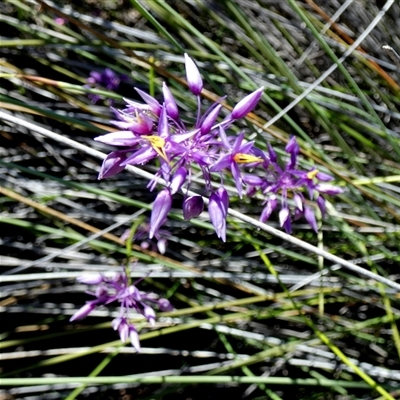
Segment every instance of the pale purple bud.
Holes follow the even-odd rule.
[[[143,310],[143,314],[149,323],[153,326],[154,326],[155,322],[156,315],[155,314],[154,309],[147,305],[145,305]]]
[[[268,220],[270,216],[276,207],[277,205],[277,199],[275,195],[271,195],[268,200],[266,205],[263,210],[260,217],[260,221],[264,223]]]
[[[307,221],[312,228],[315,232],[318,232],[318,228],[317,223],[315,216],[315,215],[312,209],[308,207],[305,207],[304,214],[305,217]]]
[[[217,191],[219,198],[220,196],[222,207],[223,205],[224,209],[225,216],[227,215],[229,204],[229,197],[228,193],[225,188],[221,186]]]
[[[150,227],[149,238],[153,238],[156,233],[161,226],[165,221],[170,210],[172,205],[172,198],[170,190],[167,188],[158,193],[153,205],[150,222]]]
[[[316,175],[316,178],[321,181],[324,182],[328,182],[334,180],[334,178],[332,176],[322,172],[318,172]]]
[[[126,343],[128,339],[129,335],[129,326],[125,318],[117,317],[111,323],[113,329],[119,332],[120,340],[124,343]]]
[[[277,161],[277,156],[274,150],[270,144],[268,144],[268,151],[271,162],[276,163]]]
[[[187,173],[187,172],[186,168],[182,167],[180,167],[176,172],[173,177],[171,181],[170,190],[171,190],[171,194],[175,194],[182,186],[186,179]]]
[[[288,208],[286,207],[285,207],[280,210],[279,215],[280,226],[283,227],[288,219],[290,219],[290,212]]]
[[[92,301],[88,302],[82,307],[71,317],[69,321],[71,322],[76,320],[80,320],[84,318],[90,314],[95,308],[97,304],[97,302],[95,301]]]
[[[167,240],[163,238],[162,238],[157,241],[157,247],[160,254],[165,254],[167,246]]]
[[[261,87],[244,98],[234,107],[231,114],[231,118],[234,119],[239,119],[244,117],[255,108],[261,97],[263,93],[265,87]]]
[[[342,188],[332,185],[324,183],[320,183],[322,184],[317,184],[315,188],[318,192],[323,193],[330,195],[337,195],[343,193],[344,191]]]
[[[139,338],[139,336],[136,330],[133,325],[129,325],[129,336],[132,346],[137,350],[135,351],[140,352],[141,350]]]
[[[211,221],[213,225],[217,235],[219,237],[225,242],[226,240],[226,211],[227,207],[223,203],[221,199],[219,194],[215,192],[211,194],[209,201],[208,209]]]
[[[249,174],[245,175],[243,177],[244,184],[245,183],[252,186],[260,186],[263,184],[264,180],[260,177],[255,175]]]
[[[220,109],[221,111],[222,105],[220,104],[213,109],[209,113],[201,124],[200,129],[202,135],[209,133],[213,126],[218,116]]]
[[[137,92],[142,98],[150,108],[152,112],[158,116],[160,115],[161,111],[161,107],[158,101],[154,98],[148,94],[141,90],[137,88],[134,88]]]
[[[109,153],[103,161],[98,177],[99,180],[107,178],[120,172],[126,167],[122,166],[121,167],[121,163],[125,161],[127,157],[126,152],[122,151],[115,151],[110,153]]]
[[[186,197],[183,203],[183,215],[185,220],[189,220],[196,217],[202,213],[204,208],[204,202],[202,196],[195,195],[195,196]]]
[[[168,116],[175,120],[177,120],[179,116],[179,111],[175,100],[167,85],[163,81],[163,93],[165,105],[167,112]]]
[[[104,278],[103,275],[97,273],[95,274],[85,273],[77,278],[77,280],[78,282],[90,285],[98,285],[98,284],[102,283]]]
[[[321,212],[323,218],[326,214],[326,208],[325,199],[321,195],[317,197],[316,201],[319,208]]]
[[[184,55],[185,57],[185,63],[186,75],[189,88],[192,92],[193,94],[198,95],[200,94],[203,88],[203,82],[201,76],[197,67],[193,60],[185,53]]]
[[[287,144],[285,148],[285,151],[294,155],[298,155],[300,151],[300,148],[298,144],[295,136],[292,136]]]
[[[297,193],[295,194],[294,195],[294,202],[297,208],[301,211],[303,211],[303,200],[302,196]]]
[[[173,310],[173,307],[169,300],[168,300],[164,298],[161,298],[157,301],[159,309],[164,312],[171,311]]]

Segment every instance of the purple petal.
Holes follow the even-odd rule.
[[[175,194],[182,186],[186,180],[187,172],[186,168],[182,167],[180,167],[176,172],[173,177],[170,186],[171,194]]]
[[[185,57],[185,61],[186,75],[189,88],[192,92],[193,94],[198,95],[200,94],[203,88],[203,82],[201,76],[197,67],[193,60],[185,53],[184,55]]]
[[[133,325],[129,325],[129,336],[132,346],[137,350],[135,351],[140,352],[141,350],[139,338],[139,336],[136,330]]]
[[[124,343],[126,343],[128,339],[129,335],[129,326],[125,318],[119,317],[117,317],[111,322],[112,328],[118,332],[120,336],[120,340]]]
[[[163,93],[165,105],[167,112],[168,116],[175,120],[177,120],[179,116],[179,111],[175,100],[167,85],[163,81]]]
[[[253,186],[263,186],[261,185],[265,182],[264,181],[261,177],[255,175],[249,174],[247,174],[243,176],[243,181],[247,184]]]
[[[228,193],[225,188],[221,186],[217,191],[217,192],[219,196],[224,210],[225,216],[227,215],[229,204],[229,197]]]
[[[260,221],[265,223],[269,218],[272,213],[276,207],[277,205],[277,199],[275,195],[271,195],[268,200],[266,205],[263,210],[260,217]]]
[[[120,164],[125,161],[127,157],[126,152],[115,151],[108,154],[103,161],[98,177],[99,180],[109,177],[118,173],[122,171],[125,167]]]
[[[312,228],[315,232],[318,232],[318,228],[317,223],[315,216],[315,215],[312,209],[308,207],[305,207],[304,214],[305,217],[307,221]]]
[[[133,132],[128,130],[129,131],[119,131],[99,136],[94,138],[94,140],[107,144],[117,146],[129,146],[131,147],[136,145],[140,139]]]
[[[228,154],[223,156],[210,168],[210,172],[215,172],[220,171],[223,169],[228,168],[232,165],[233,161],[232,156],[231,154]]]
[[[225,208],[218,194],[214,192],[211,195],[209,201],[208,209],[211,221],[213,225],[217,235],[219,237],[225,242],[226,240],[226,215]]]
[[[141,90],[135,87],[136,92],[138,93],[150,108],[153,113],[158,116],[160,115],[161,111],[161,106],[157,100],[148,94]]]
[[[300,151],[300,148],[297,142],[297,140],[295,136],[292,136],[286,146],[285,149],[286,152],[291,154],[298,155]]]
[[[232,111],[231,118],[235,119],[239,119],[244,117],[255,108],[261,97],[263,93],[265,87],[261,87],[252,93],[248,95],[244,98],[234,107]]]
[[[171,193],[169,189],[164,189],[158,194],[154,202],[152,211],[151,215],[150,224],[149,238],[153,238],[156,233],[161,226],[165,221],[170,210],[172,205],[172,198]]]
[[[318,206],[321,212],[323,218],[326,214],[326,209],[325,198],[324,200],[323,196],[319,195],[316,200]]]
[[[162,108],[161,108],[159,121],[158,126],[158,133],[160,137],[165,138],[169,136],[169,127],[167,117],[167,112],[165,106],[165,104],[163,104]]]
[[[276,163],[277,161],[277,156],[274,150],[270,144],[268,144],[268,149],[269,157],[271,162]]]
[[[296,193],[294,196],[294,202],[297,208],[301,211],[303,211],[303,202],[304,200],[300,194]]]
[[[142,135],[146,135],[151,133],[153,126],[153,120],[143,113],[139,114],[139,113],[134,117],[125,117],[126,121],[109,121],[114,125],[121,129],[125,130],[129,130],[137,134]]]
[[[196,196],[191,196],[186,198],[183,203],[183,215],[185,220],[189,220],[198,216],[203,212],[204,206],[204,202],[202,196],[194,195]]]
[[[324,183],[323,183],[315,185],[315,188],[318,192],[323,193],[330,195],[337,195],[343,193],[344,191],[342,188],[332,185]]]
[[[145,305],[143,310],[143,314],[149,323],[153,326],[154,326],[155,322],[156,315],[154,311],[150,306],[146,305]]]
[[[231,170],[234,181],[238,192],[239,197],[242,198],[242,180],[240,170],[237,164],[236,163],[232,163],[231,166]]]
[[[221,104],[217,104],[209,113],[204,119],[201,123],[200,130],[202,135],[204,135],[210,132],[212,127],[213,127],[218,116],[220,109],[221,111],[222,106]]]
[[[164,312],[171,311],[173,310],[173,307],[169,300],[168,300],[164,298],[161,298],[157,301],[159,309]]]
[[[140,149],[134,153],[130,156],[124,161],[120,164],[123,166],[129,165],[144,164],[151,160],[157,156],[157,152],[150,146],[147,146]]]
[[[322,172],[318,172],[316,175],[316,178],[321,181],[324,182],[328,182],[334,180],[334,178],[332,176]]]
[[[288,219],[290,219],[290,212],[288,208],[286,207],[285,207],[280,210],[279,215],[280,226],[283,227]]]
[[[94,274],[95,273],[85,273],[77,278],[77,280],[78,282],[90,285],[97,285],[103,282],[104,278],[103,275],[102,275],[98,273]]]
[[[71,317],[69,321],[71,322],[76,320],[80,320],[84,318],[90,314],[95,308],[97,304],[97,302],[95,301],[92,301],[88,302],[82,307]]]

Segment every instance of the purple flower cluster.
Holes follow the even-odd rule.
[[[106,67],[102,72],[92,71],[90,72],[90,76],[87,80],[88,86],[93,87],[104,88],[110,91],[115,91],[118,89],[121,82],[127,80],[126,76],[117,74],[112,70]],[[98,102],[101,98],[101,96],[96,94],[88,94],[90,99],[94,104]]]
[[[186,75],[190,91],[197,97],[197,114],[194,124],[189,127],[181,118],[176,101],[167,85],[163,84],[163,99],[161,103],[151,96],[139,89],[135,89],[144,102],[144,104],[125,99],[127,108],[120,110],[113,110],[117,119],[111,122],[121,130],[97,137],[94,140],[110,145],[123,147],[123,149],[112,151],[104,160],[99,175],[99,179],[105,178],[120,172],[128,165],[142,165],[158,158],[160,168],[148,186],[151,191],[156,187],[158,180],[162,177],[168,185],[158,193],[154,202],[150,222],[149,238],[153,238],[166,220],[172,206],[172,196],[183,189],[184,197],[182,205],[184,218],[188,220],[198,216],[204,209],[203,197],[198,195],[189,196],[194,166],[200,169],[205,183],[204,195],[209,197],[208,209],[211,221],[218,236],[224,241],[226,240],[226,220],[229,204],[229,195],[224,186],[226,170],[232,175],[239,196],[242,197],[243,187],[247,188],[246,194],[250,196],[259,190],[268,197],[261,218],[265,222],[277,206],[277,195],[281,194],[282,198],[279,216],[281,226],[289,232],[291,231],[291,214],[288,204],[288,191],[293,193],[295,206],[294,217],[304,216],[313,229],[317,229],[314,213],[304,200],[303,189],[308,190],[310,201],[315,199],[323,214],[325,210],[325,202],[322,194],[340,194],[340,189],[319,183],[331,180],[330,177],[315,170],[306,172],[298,169],[297,160],[299,146],[293,136],[286,147],[289,159],[285,166],[281,167],[272,148],[265,152],[255,147],[253,142],[246,142],[244,132],[236,136],[226,134],[228,130],[236,121],[243,118],[256,107],[263,93],[262,87],[243,98],[221,122],[217,121],[222,106],[220,102],[213,103],[203,114],[200,94],[203,88],[202,78],[193,60],[185,53]],[[243,165],[253,169],[251,174],[242,175],[241,169]],[[211,178],[218,174],[221,182],[216,185]]]
[[[138,290],[136,286],[139,281],[132,284],[125,272],[119,273],[112,278],[106,277],[100,274],[89,274],[78,278],[78,281],[89,285],[96,285],[95,293],[88,292],[96,298],[88,302],[71,317],[70,321],[80,320],[84,318],[88,315],[96,308],[102,305],[107,305],[113,302],[120,302],[120,311],[119,316],[112,321],[112,326],[114,330],[118,331],[122,342],[125,343],[129,339],[137,351],[140,351],[139,335],[134,325],[129,320],[130,312],[134,310],[145,317],[150,324],[154,325],[156,316],[154,309],[148,304],[157,305],[161,311],[171,311],[173,308],[168,299],[160,298],[154,293],[145,293]]]
[[[314,169],[307,171],[300,170],[298,167],[298,156],[300,149],[294,136],[289,141],[285,148],[288,158],[286,164],[282,167],[278,161],[278,157],[272,147],[268,146],[268,163],[267,173],[262,177],[252,175],[248,175],[243,179],[247,184],[247,193],[250,196],[259,190],[266,195],[265,205],[260,218],[261,222],[266,222],[272,213],[278,206],[278,199],[277,194],[281,193],[281,201],[279,215],[279,220],[280,224],[288,234],[292,232],[291,222],[292,218],[297,219],[303,216],[316,233],[318,229],[314,211],[307,203],[302,190],[306,190],[311,201],[315,200],[323,217],[326,212],[324,194],[335,195],[342,193],[342,189],[327,183],[325,183],[333,180],[331,176]],[[288,197],[289,191],[292,194],[294,206],[292,212],[289,206]]]

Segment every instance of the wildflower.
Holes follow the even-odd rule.
[[[172,310],[172,304],[166,299],[160,298],[153,293],[147,293],[139,291],[136,286],[136,283],[132,284],[124,269],[123,273],[118,273],[111,277],[107,277],[100,274],[85,275],[78,279],[80,282],[97,286],[94,293],[89,293],[96,298],[88,302],[71,317],[69,321],[74,321],[82,319],[89,315],[93,310],[102,305],[108,305],[114,302],[118,302],[120,306],[119,316],[113,320],[111,324],[114,330],[118,331],[121,341],[125,343],[129,339],[136,350],[140,351],[139,335],[135,327],[129,320],[130,312],[135,311],[144,316],[151,325],[154,325],[156,316],[154,309],[148,304],[156,304],[161,311],[168,311]]]
[[[318,228],[313,208],[309,203],[315,201],[322,214],[326,213],[325,195],[337,195],[343,190],[331,184],[332,177],[315,169],[304,171],[298,166],[298,158],[300,147],[295,137],[291,137],[285,148],[287,159],[282,165],[273,149],[268,143],[268,151],[264,152],[256,147],[254,142],[246,142],[244,131],[235,136],[229,134],[229,130],[237,120],[243,118],[256,107],[263,94],[263,88],[259,88],[243,98],[221,122],[217,121],[222,107],[221,100],[215,102],[203,113],[200,95],[203,88],[203,82],[195,62],[185,53],[186,76],[191,94],[195,95],[197,100],[197,111],[194,123],[189,126],[181,117],[178,104],[167,84],[163,82],[162,91],[163,98],[160,102],[140,89],[135,89],[145,104],[126,99],[126,107],[122,110],[113,110],[117,119],[110,122],[122,130],[97,137],[95,140],[114,146],[123,147],[107,156],[100,171],[99,179],[110,176],[121,171],[127,165],[141,165],[158,159],[158,168],[148,188],[153,191],[161,177],[166,183],[166,187],[157,194],[150,219],[149,238],[156,238],[160,228],[165,222],[172,206],[172,196],[181,191],[184,195],[182,207],[184,219],[196,218],[203,210],[204,206],[202,196],[189,196],[184,193],[190,190],[193,175],[200,170],[204,181],[204,195],[209,197],[208,209],[210,218],[218,237],[226,241],[226,220],[229,197],[224,185],[226,169],[232,175],[239,197],[243,195],[244,186],[248,197],[259,191],[265,195],[264,208],[260,217],[261,221],[266,222],[274,211],[278,211],[280,226],[290,233],[292,229],[292,220],[303,217],[314,230]],[[220,186],[217,191],[213,182],[214,173],[220,173]],[[251,173],[242,174],[243,166],[254,169]]]
[[[241,144],[244,138],[244,133],[242,132],[235,140],[233,146],[230,146],[227,140],[226,136],[222,127],[220,127],[220,133],[222,140],[225,144],[227,148],[230,148],[230,152],[228,154],[224,154],[210,169],[211,172],[215,171],[219,171],[225,168],[230,168],[233,177],[235,182],[236,187],[238,191],[239,197],[242,197],[242,179],[240,171],[238,164],[251,163],[259,163],[263,161],[262,159],[251,154],[249,154],[253,146],[254,142],[250,142],[245,144]]]
[[[88,79],[87,80],[89,87],[97,87],[104,88],[110,91],[116,91],[119,87],[121,81],[126,81],[128,78],[124,75],[118,75],[108,67],[101,72],[95,71],[91,71]],[[98,94],[89,94],[89,98],[93,103],[97,103],[101,98]]]
[[[292,215],[296,218],[303,216],[316,233],[318,229],[315,215],[311,207],[306,204],[306,200],[303,194],[304,190],[308,191],[310,202],[316,198],[317,204],[324,216],[325,212],[325,201],[322,194],[329,194],[331,195],[343,193],[342,189],[324,182],[332,181],[332,177],[315,169],[308,171],[303,171],[298,168],[298,156],[300,149],[294,136],[289,141],[285,148],[288,158],[287,162],[281,167],[276,154],[271,146],[268,147],[269,163],[270,168],[264,179],[257,178],[245,177],[246,181],[252,188],[259,187],[267,197],[260,219],[262,222],[266,222],[274,210],[277,206],[277,194],[281,193],[281,204],[279,214],[279,224],[290,234],[292,229],[291,221]],[[295,209],[291,210],[288,199],[288,194],[292,192]],[[323,182],[319,184],[319,179]]]

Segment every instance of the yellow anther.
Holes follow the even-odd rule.
[[[149,141],[152,147],[161,157],[167,161],[168,161],[168,158],[165,152],[165,147],[164,149],[165,144],[165,140],[159,136],[158,136],[150,135],[152,136],[148,136],[142,137]]]
[[[315,170],[309,171],[307,174],[307,178],[311,180],[312,179],[316,177],[316,176],[319,172],[316,168]]]
[[[235,162],[240,163],[248,163],[263,162],[263,159],[252,155],[240,153],[237,153],[233,158]]]

